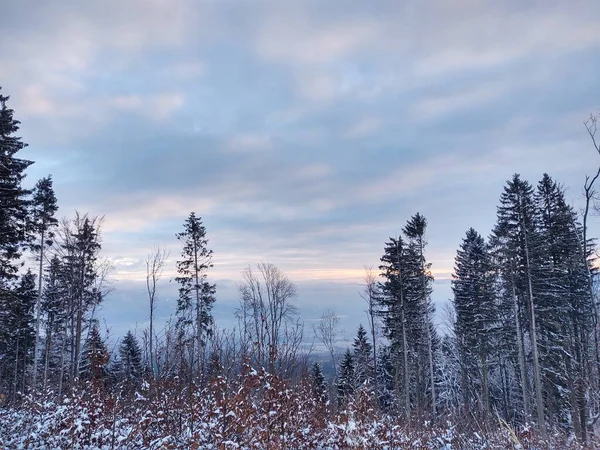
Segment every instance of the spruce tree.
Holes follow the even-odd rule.
[[[123,339],[119,348],[119,366],[120,378],[130,385],[135,383],[136,381],[140,381],[144,374],[144,368],[142,360],[142,353],[136,338],[131,331],[128,331]]]
[[[68,313],[67,307],[69,288],[66,282],[63,265],[61,259],[56,255],[54,255],[45,269],[44,289],[40,307],[44,321],[44,339],[43,362],[44,366],[43,373],[43,388],[47,388],[47,380],[61,367],[61,363],[63,348],[66,344],[67,335]]]
[[[586,377],[586,368],[589,362],[589,336],[593,334],[593,305],[588,288],[588,271],[582,253],[581,241],[582,229],[572,208],[566,204],[563,189],[545,173],[535,194],[540,240],[540,249],[543,253],[540,264],[543,275],[534,280],[534,289],[538,292],[536,309],[538,317],[539,342],[543,389],[547,411],[567,424],[572,423],[576,433],[585,441],[586,435],[587,411],[585,389],[580,381]]]
[[[182,339],[189,338],[188,341],[191,347],[191,356],[193,360],[189,362],[192,369],[197,366],[198,374],[202,372],[203,358],[202,354],[207,338],[211,334],[213,321],[211,310],[215,299],[216,285],[208,283],[206,271],[212,266],[212,251],[207,248],[208,242],[206,231],[201,219],[192,211],[184,224],[184,231],[175,235],[183,243],[182,260],[177,261],[177,270],[179,275],[175,280],[180,284],[177,311],[179,318],[178,323]],[[192,332],[185,331],[191,328]]]
[[[376,376],[377,378],[377,394],[380,407],[385,411],[389,411],[392,407],[394,403],[395,386],[394,379],[395,369],[391,354],[391,346],[379,346],[377,357],[378,361],[376,366],[377,370]]]
[[[461,390],[463,394],[463,402],[467,406],[473,403],[477,389],[486,413],[490,414],[489,381],[489,358],[493,351],[494,335],[498,319],[497,307],[493,287],[493,271],[492,262],[485,241],[478,232],[470,227],[457,253],[452,284],[452,289],[454,294],[453,303],[456,314],[454,333],[458,344],[461,372]]]
[[[19,260],[26,238],[26,222],[28,214],[28,196],[30,191],[22,187],[22,182],[25,177],[25,171],[33,162],[17,158],[17,154],[27,146],[16,134],[19,129],[20,122],[13,118],[14,111],[6,106],[9,97],[0,94],[0,296],[6,296],[7,282],[18,277]],[[6,298],[0,297],[0,301],[7,302]]]
[[[423,401],[418,401],[426,391],[428,385],[431,398],[432,416],[435,420],[437,413],[435,358],[434,354],[437,341],[437,334],[432,319],[434,312],[434,306],[431,300],[433,277],[430,270],[432,265],[425,259],[425,248],[427,244],[425,237],[427,222],[423,215],[416,213],[407,223],[403,231],[407,241],[407,264],[409,271],[410,288],[407,292],[408,303],[413,305],[411,321],[413,328],[410,334],[418,373],[416,381],[417,385],[416,394],[418,407]]]
[[[401,237],[391,238],[385,245],[384,254],[381,258],[380,270],[384,281],[380,284],[382,312],[384,327],[384,332],[391,345],[390,355],[394,369],[394,384],[395,397],[399,400],[402,393],[404,414],[407,422],[410,422],[411,414],[411,393],[410,386],[411,376],[409,338],[410,327],[409,322],[415,314],[414,305],[409,303],[410,273],[406,246]]]
[[[12,387],[4,386],[14,396],[18,392],[25,392],[26,386],[26,375],[33,355],[34,335],[34,307],[37,294],[35,276],[29,271],[22,276],[14,289],[10,291],[9,301],[3,313],[3,325],[0,329],[0,381],[10,382]]]
[[[52,178],[49,176],[38,181],[34,189],[31,204],[29,231],[32,242],[30,246],[32,251],[37,252],[37,257],[39,261],[38,282],[38,296],[35,309],[35,336],[34,363],[32,377],[32,386],[34,390],[37,382],[40,338],[40,323],[42,288],[44,269],[44,264],[46,249],[53,245],[54,231],[58,224],[57,220],[54,216],[58,208],[52,184]]]
[[[328,401],[327,389],[327,385],[322,371],[321,365],[316,361],[311,368],[310,379],[313,396],[318,402],[325,403]]]
[[[349,349],[347,349],[340,364],[337,386],[338,401],[339,407],[345,407],[348,401],[354,394],[356,389],[355,370],[355,362],[352,354]]]
[[[101,336],[97,320],[92,320],[88,334],[82,348],[80,365],[78,365],[80,378],[87,380],[103,380],[107,378],[108,374],[107,366],[110,358],[104,341]]]
[[[98,255],[101,248],[100,239],[100,219],[77,213],[72,221],[63,223],[61,231],[61,242],[58,250],[62,265],[62,271],[68,290],[68,302],[64,305],[68,310],[69,323],[71,376],[75,377],[80,372],[79,365],[82,360],[81,353],[84,328],[88,319],[88,313],[102,301],[102,293],[98,287],[99,276],[98,269]]]
[[[362,324],[360,324],[353,345],[353,354],[355,366],[355,379],[358,387],[364,384],[372,384],[374,380],[374,370],[372,362],[372,347],[367,338],[367,333]]]
[[[531,350],[531,360],[537,420],[541,432],[545,435],[546,427],[538,342],[537,312],[536,307],[539,292],[535,291],[536,278],[541,276],[541,238],[536,227],[537,219],[533,196],[533,188],[516,173],[507,184],[501,196],[497,214],[497,221],[492,234],[493,249],[499,272],[502,279],[505,299],[512,299],[512,311],[515,322],[515,332],[519,357],[519,368],[523,393],[523,404],[526,414],[528,410],[527,373],[525,362],[525,331],[522,324],[525,324]]]

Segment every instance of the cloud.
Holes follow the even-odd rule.
[[[116,266],[115,310],[104,312],[119,322],[118,303],[129,299],[123,326],[135,326],[143,296],[144,257],[157,241],[171,249],[170,277],[180,250],[175,234],[191,210],[203,217],[216,258],[212,276],[223,284],[216,313],[225,321],[236,299],[235,284],[244,265],[262,260],[278,264],[303,286],[306,317],[318,317],[324,304],[341,308],[351,324],[362,315],[360,303],[347,306],[356,293],[364,264],[377,266],[386,238],[400,232],[409,216],[420,210],[429,220],[429,250],[437,281],[434,296],[437,301],[446,300],[455,251],[469,225],[486,234],[494,222],[495,206],[503,184],[514,171],[535,182],[544,170],[572,188],[569,194],[575,202],[583,175],[598,164],[580,121],[598,107],[589,93],[599,91],[597,52],[600,47],[597,9],[593,1],[565,2],[426,1],[338,2],[237,2],[191,1],[75,2],[59,0],[50,4],[11,0],[3,8],[3,32],[12,38],[0,41],[0,80],[22,126],[20,133],[30,145],[23,155],[38,162],[30,169],[28,183],[52,171],[62,214],[69,215],[76,209],[106,216],[103,251]],[[164,319],[173,304],[165,303]]]

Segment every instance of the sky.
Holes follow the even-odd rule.
[[[308,332],[327,308],[340,315],[346,338],[354,334],[359,322],[366,324],[365,305],[359,295],[366,265],[377,267],[387,238],[398,234],[411,215],[420,211],[429,220],[427,253],[435,279],[433,298],[440,311],[451,295],[450,284],[454,255],[466,230],[471,226],[487,236],[493,226],[498,199],[507,179],[517,172],[535,184],[546,171],[566,187],[568,199],[579,209],[583,181],[600,163],[582,122],[600,107],[600,8],[595,0],[502,0],[308,1],[194,0],[54,0],[3,0],[0,27],[0,85],[21,124],[20,134],[30,146],[20,156],[34,160],[27,183],[52,173],[62,216],[72,216],[76,210],[104,216],[102,254],[113,262],[112,291],[99,312],[115,336],[148,325],[144,259],[156,244],[167,248],[171,254],[159,292],[159,323],[175,311],[176,285],[170,281],[181,249],[175,237],[191,210],[202,217],[214,257],[209,279],[217,284],[216,322],[219,327],[234,327],[233,313],[239,301],[236,286],[246,265],[261,262],[275,263],[299,286],[297,301]]]

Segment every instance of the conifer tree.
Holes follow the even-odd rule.
[[[180,285],[177,309],[180,331],[185,340],[186,330],[191,327],[192,331],[189,342],[191,349],[191,359],[190,364],[192,368],[197,367],[199,375],[202,371],[203,358],[202,354],[207,338],[211,334],[213,321],[211,310],[215,299],[216,285],[208,283],[206,271],[212,266],[212,250],[207,249],[208,241],[206,234],[206,230],[202,223],[201,219],[191,212],[184,224],[184,231],[175,235],[184,245],[181,255],[183,259],[177,262],[177,269],[179,276],[175,279]]]
[[[402,392],[404,413],[407,422],[410,422],[411,413],[410,386],[411,372],[409,362],[409,320],[414,311],[411,310],[408,300],[409,271],[405,244],[401,237],[391,238],[385,245],[384,254],[381,258],[382,265],[379,266],[384,281],[380,284],[382,311],[384,326],[384,331],[391,344],[391,351],[390,355],[394,365],[394,386],[395,396],[398,400]]]
[[[72,221],[65,220],[60,229],[60,246],[58,252],[62,265],[62,271],[68,291],[68,302],[64,305],[68,310],[70,342],[69,346],[70,354],[71,376],[75,378],[80,372],[79,365],[83,359],[81,355],[84,328],[88,319],[88,313],[94,309],[102,300],[102,293],[98,285],[101,277],[98,271],[98,255],[101,248],[100,239],[100,218],[77,214]]]
[[[101,336],[97,320],[92,319],[88,335],[83,345],[81,355],[81,361],[79,365],[79,375],[82,379],[89,380],[91,379],[100,380],[107,378],[108,374],[107,367],[109,360],[109,354],[104,341]]]
[[[40,307],[44,321],[44,350],[43,360],[44,364],[43,375],[43,388],[46,389],[48,378],[55,371],[61,367],[62,348],[66,343],[67,337],[66,332],[68,320],[68,312],[67,308],[68,294],[68,287],[66,283],[63,265],[59,257],[54,255],[45,269],[45,273],[44,289]]]
[[[14,111],[6,106],[9,97],[0,94],[0,297],[0,301],[8,301],[4,296],[8,287],[6,283],[10,280],[16,279],[19,266],[18,262],[26,239],[26,227],[28,199],[29,191],[22,187],[22,182],[25,177],[25,171],[33,162],[17,158],[17,154],[27,146],[16,134],[19,129],[20,122],[13,118]]]
[[[526,414],[528,409],[527,379],[525,361],[525,335],[521,325],[526,323],[531,353],[531,360],[535,398],[536,415],[540,431],[545,434],[545,416],[538,343],[536,306],[538,293],[534,289],[536,277],[540,277],[540,263],[542,256],[540,249],[541,238],[536,227],[536,212],[533,196],[533,188],[516,173],[507,184],[501,196],[497,214],[498,218],[492,234],[493,251],[504,286],[505,298],[512,298],[520,368],[521,382],[523,389],[523,403]]]
[[[326,403],[328,399],[327,391],[327,387],[321,366],[318,362],[315,362],[311,369],[310,377],[312,392],[314,397],[317,401],[322,403]]]
[[[489,357],[493,350],[494,334],[497,324],[497,310],[493,286],[493,273],[492,262],[484,239],[471,227],[467,232],[457,253],[455,264],[455,271],[452,282],[452,288],[454,295],[453,303],[456,314],[454,332],[459,349],[461,372],[461,390],[463,394],[463,402],[467,406],[473,403],[477,387],[486,413],[490,414],[489,381]]]
[[[338,380],[337,385],[338,403],[340,407],[344,407],[348,401],[354,394],[356,388],[355,375],[355,362],[352,354],[348,348],[340,364]]]
[[[57,220],[54,216],[58,208],[52,184],[52,178],[49,176],[38,181],[34,189],[31,204],[29,231],[32,242],[30,246],[32,251],[37,252],[37,257],[39,261],[38,282],[38,296],[35,308],[35,338],[34,361],[32,376],[32,386],[34,390],[37,382],[40,336],[40,316],[41,312],[40,305],[41,303],[45,253],[47,248],[53,245],[54,231],[58,224]]]
[[[580,243],[582,239],[582,229],[572,208],[566,204],[563,189],[545,173],[535,194],[540,240],[540,249],[543,253],[540,270],[544,275],[534,280],[534,288],[538,292],[536,309],[539,318],[538,323],[543,390],[547,412],[567,423],[572,423],[576,433],[585,441],[586,437],[587,410],[585,390],[580,380],[584,379],[589,359],[589,336],[593,334],[593,306],[588,287],[588,272]],[[564,410],[570,410],[570,418],[564,416]]]
[[[128,331],[123,339],[119,348],[119,366],[120,378],[124,380],[127,384],[132,384],[141,379],[144,373],[144,368],[142,360],[142,353],[136,338],[131,331]]]
[[[425,259],[425,248],[427,244],[425,237],[427,222],[423,215],[416,213],[407,223],[403,231],[407,241],[407,251],[409,255],[407,261],[410,274],[411,287],[408,291],[407,300],[413,304],[413,313],[411,321],[414,325],[411,333],[418,374],[417,381],[418,385],[428,379],[431,398],[432,417],[435,418],[437,414],[437,408],[434,346],[437,341],[437,335],[431,318],[434,312],[434,308],[431,297],[433,278],[430,270],[431,264]],[[426,390],[426,384],[417,387],[416,394],[418,399]],[[417,405],[422,402],[417,401]]]
[[[353,345],[353,353],[355,368],[355,380],[358,386],[365,384],[372,384],[374,377],[374,369],[372,363],[372,359],[371,355],[372,347],[367,338],[367,333],[362,324],[360,324]]]
[[[378,361],[376,366],[377,370],[376,376],[377,378],[377,394],[380,407],[385,411],[389,411],[393,407],[395,388],[394,377],[395,369],[391,355],[391,346],[379,346],[377,357]]]
[[[34,333],[34,310],[35,300],[37,296],[35,278],[30,270],[22,276],[14,289],[10,292],[9,301],[3,313],[3,325],[0,329],[0,353],[1,357],[0,380],[11,381],[10,393],[14,396],[18,392],[25,392],[27,371],[33,355]]]

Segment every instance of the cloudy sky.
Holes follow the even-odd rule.
[[[454,253],[468,227],[473,226],[486,236],[493,224],[497,201],[505,181],[517,171],[535,184],[545,170],[568,187],[568,198],[578,205],[584,175],[592,172],[599,162],[581,122],[600,107],[600,8],[595,0],[501,0],[310,1],[192,0],[127,0],[83,1],[2,0],[0,28],[0,83],[22,125],[21,134],[30,145],[23,155],[36,161],[29,173],[29,183],[52,172],[62,215],[72,215],[75,210],[105,216],[103,254],[114,261],[114,293],[106,300],[102,313],[115,333],[145,325],[144,258],[157,242],[171,249],[170,276],[180,250],[175,235],[192,209],[205,223],[216,263],[209,277],[218,284],[217,324],[230,327],[237,298],[235,286],[245,265],[262,261],[278,264],[299,286],[298,304],[306,321],[315,320],[327,306],[342,315],[349,336],[364,317],[364,306],[358,294],[365,264],[377,266],[386,239],[398,233],[411,215],[419,211],[429,219],[428,252],[436,279],[434,299],[440,305],[448,298]],[[160,317],[164,319],[173,311],[175,286],[165,282],[161,287]]]

